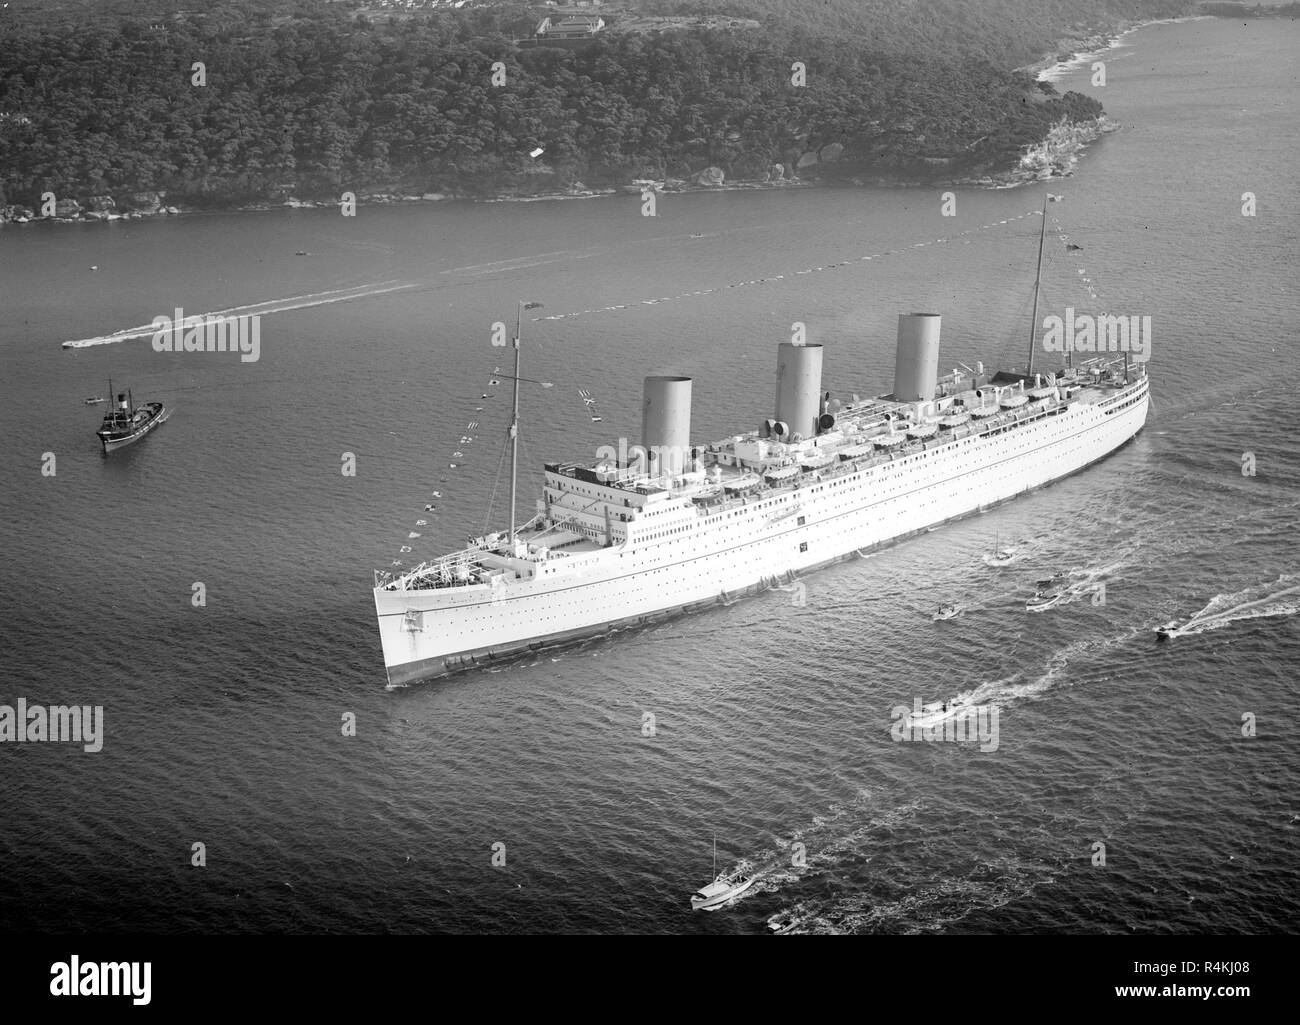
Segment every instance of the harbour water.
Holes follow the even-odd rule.
[[[1207,20],[1142,28],[1107,54],[1107,86],[1091,89],[1085,68],[1057,84],[1096,94],[1124,128],[1092,146],[1049,210],[1079,251],[1049,231],[1042,316],[1069,307],[1152,317],[1153,416],[1138,439],[1093,468],[1034,494],[807,578],[805,586],[426,685],[386,691],[370,592],[372,570],[441,553],[505,522],[506,479],[497,476],[510,399],[491,332],[527,299],[523,374],[554,386],[525,385],[522,502],[530,510],[542,459],[593,459],[598,446],[638,440],[642,376],[666,372],[695,378],[694,433],[702,442],[756,427],[770,410],[776,346],[799,320],[826,349],[825,384],[841,397],[889,390],[898,312],[943,313],[943,365],[1024,362],[1042,190],[958,191],[954,218],[931,190],[823,189],[659,196],[657,217],[642,217],[639,198],[362,208],[356,219],[318,210],[6,229],[0,236],[0,328],[11,429],[3,453],[5,681],[0,703],[103,705],[106,734],[98,754],[67,744],[0,744],[0,921],[11,930],[197,932],[762,932],[770,922],[804,932],[1288,932],[1300,926],[1300,766],[1294,686],[1300,660],[1299,459],[1294,409],[1297,238],[1294,22]],[[62,350],[174,312],[261,312],[260,354],[156,352],[147,337]],[[891,708],[963,695],[1000,708],[998,748],[891,740]],[[105,460],[94,436],[107,379],[175,407],[169,423]],[[729,910],[692,916],[687,896],[708,878],[713,831],[726,869],[746,862],[763,878]],[[1024,612],[1036,579],[1068,571],[1073,598],[1038,616]],[[1199,613],[1187,635],[1157,646],[1153,626]],[[999,537],[1017,556],[998,570],[982,561]],[[946,601],[966,606],[957,620],[930,621]],[[206,844],[206,868],[192,867],[192,844]]]

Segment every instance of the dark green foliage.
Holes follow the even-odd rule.
[[[683,176],[717,164],[732,177],[760,176],[770,165],[832,142],[843,143],[846,163],[890,172],[923,167],[924,158],[952,158],[956,168],[1004,163],[1061,117],[1091,119],[1101,107],[1080,95],[1043,97],[1029,76],[1010,72],[987,59],[1006,56],[997,25],[965,15],[960,28],[930,29],[936,55],[930,57],[914,12],[897,20],[898,37],[862,39],[835,29],[841,19],[927,5],[889,2],[858,8],[839,0],[818,20],[769,15],[775,0],[735,0],[727,5],[771,21],[764,30],[671,32],[660,35],[606,35],[586,50],[516,49],[509,40],[534,24],[535,11],[507,6],[405,19],[361,18],[341,4],[220,2],[196,14],[175,13],[175,4],[119,1],[110,24],[12,20],[0,41],[0,151],[0,180],[11,201],[33,205],[45,189],[64,197],[165,189],[171,202],[224,204],[294,194],[338,197],[339,191],[386,187],[482,194],[554,188],[578,180],[594,186],[652,174]],[[808,64],[807,88],[789,85],[793,60]],[[1041,0],[988,0],[995,8],[1029,10]],[[490,85],[491,64],[506,64],[507,86]],[[195,60],[206,64],[207,86],[190,84]],[[943,9],[969,9],[969,0],[929,0]],[[546,149],[539,162],[527,155],[537,145]]]

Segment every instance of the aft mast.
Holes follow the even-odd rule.
[[[522,310],[541,308],[542,303],[518,301],[516,331],[513,341],[515,353],[515,363],[512,419],[509,432],[512,446],[511,465],[509,539],[512,555],[515,551],[516,531],[516,511],[517,467],[519,432],[519,421],[521,333]]]
[[[520,299],[517,310],[516,333],[513,340],[515,359],[512,420],[509,432],[512,444],[511,481],[508,531],[511,551],[513,555],[516,538],[516,505],[520,383],[521,320],[524,303]]]
[[[1029,353],[1027,363],[1026,377],[1032,377],[1032,369],[1037,327],[1037,315],[1040,295],[1042,264],[1044,248],[1047,215],[1046,211],[1048,202],[1053,198],[1049,192],[1045,192],[1042,211],[1042,222],[1040,230],[1040,240],[1034,291],[1033,308],[1029,336]]]

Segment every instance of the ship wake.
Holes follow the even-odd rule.
[[[1174,632],[1179,636],[1189,636],[1223,628],[1238,621],[1295,615],[1300,612],[1300,574],[1284,574],[1271,583],[1249,587],[1235,593],[1217,595]]]
[[[389,281],[323,292],[270,300],[194,315],[200,319],[243,316],[264,316],[386,294],[415,287],[415,283]],[[136,339],[153,337],[160,329],[152,323],[128,328],[108,334],[62,342],[62,347],[71,349],[118,343]]]

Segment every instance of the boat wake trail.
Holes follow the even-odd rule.
[[[1002,678],[985,682],[955,696],[975,704],[989,704],[1004,705],[1019,700],[1032,700],[1042,695],[1056,685],[1072,665],[1086,658],[1090,658],[1147,634],[1147,629],[1135,624],[1120,633],[1107,637],[1092,637],[1075,640],[1048,654],[1043,668],[1035,674],[1018,672]]]
[[[918,932],[940,930],[975,912],[991,910],[1022,896],[1052,876],[1053,866],[1011,857],[970,863],[952,876],[939,877],[882,897],[881,888],[897,890],[888,873],[872,873],[869,881],[862,880],[860,870],[872,860],[867,851],[888,855],[893,832],[912,838],[929,834],[916,821],[925,811],[919,799],[889,808],[889,790],[861,788],[851,802],[831,809],[788,838],[773,838],[778,853],[755,859],[759,880],[751,892],[795,891],[800,899],[768,918],[768,926],[776,933],[848,933],[865,931]],[[1004,708],[1023,701],[1034,701],[1059,684],[1070,670],[1144,634],[1144,628],[1136,625],[1112,636],[1076,640],[1046,654],[1040,667],[979,683],[957,694],[943,697]],[[1117,563],[1092,572],[1099,574],[1115,570]],[[795,865],[794,854],[801,853],[804,865]],[[828,897],[824,895],[828,888],[841,891]]]
[[[940,932],[974,913],[996,909],[1024,897],[1042,882],[1051,880],[1051,866],[1021,861],[1012,855],[972,864],[963,874],[914,882],[909,890],[884,896],[859,892],[823,899],[815,898],[799,902],[771,916],[766,924],[777,934],[843,935],[881,932],[911,934]]]
[[[1124,559],[1099,568],[1075,568],[1070,571],[1071,580],[1061,601],[1061,605],[1069,604],[1082,599],[1092,600],[1099,593],[1104,594],[1103,588],[1106,580],[1128,564]]]
[[[778,892],[787,885],[862,864],[866,861],[860,851],[870,848],[869,837],[876,831],[892,831],[914,815],[922,805],[917,800],[892,808],[881,808],[884,791],[862,788],[847,804],[830,806],[825,814],[814,816],[811,823],[794,831],[792,835],[771,838],[775,850],[742,861],[739,866],[751,870],[760,877],[749,893]]]
[[[416,287],[416,283],[388,281],[374,284],[271,300],[195,315],[202,318],[251,315],[264,316],[379,295]],[[123,329],[110,334],[62,342],[62,348],[80,348],[117,343],[140,338],[152,337],[158,329],[151,324]],[[171,316],[173,311],[167,310],[164,315]]]
[[[1051,866],[1021,861],[1013,855],[972,862],[952,876],[910,880],[903,886],[891,877],[864,886],[860,872],[873,859],[863,852],[876,851],[888,861],[898,853],[891,846],[895,832],[909,844],[917,843],[916,816],[923,808],[918,800],[881,810],[887,792],[862,789],[848,804],[834,807],[791,838],[774,840],[782,852],[759,863],[760,879],[752,891],[772,893],[797,888],[800,898],[767,918],[767,927],[777,934],[842,934],[868,932],[936,932],[976,911],[999,907],[1020,897],[1051,876]],[[797,844],[803,844],[805,867],[792,864]]]
[[[1251,619],[1294,615],[1300,612],[1300,575],[1284,574],[1272,583],[1249,587],[1233,594],[1215,596],[1203,609],[1196,613],[1175,632],[1180,636],[1194,635],[1224,627],[1234,622]]]
[[[1027,859],[1014,854],[978,858],[954,865],[952,851],[937,849],[946,843],[947,830],[929,831],[919,799],[882,812],[874,811],[889,801],[884,788],[874,792],[863,790],[847,806],[834,808],[788,840],[774,840],[782,854],[765,862],[756,890],[768,893],[790,891],[799,898],[767,919],[767,926],[777,934],[925,933],[942,931],[974,914],[989,912],[1024,897],[1052,877],[1068,859],[1068,851],[1044,851]],[[1074,641],[1047,654],[1042,668],[986,681],[952,697],[976,704],[1005,706],[1037,699],[1059,684],[1072,668],[1145,633],[1136,625],[1114,636]],[[899,883],[897,868],[861,872],[875,857],[891,863],[901,855],[892,835],[900,826],[908,864],[929,863],[932,867]],[[806,868],[792,865],[792,851],[797,842],[805,845]],[[810,878],[821,877],[813,887],[807,885]],[[936,848],[927,856],[925,849],[933,844]]]

